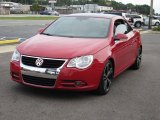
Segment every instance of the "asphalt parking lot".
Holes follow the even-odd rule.
[[[160,57],[160,34],[142,34],[143,50],[143,60],[141,69],[137,71],[129,70],[126,71],[115,79],[112,84],[111,91],[105,96],[98,96],[92,93],[88,92],[80,92],[58,91],[47,90],[43,89],[39,89],[23,86],[11,81],[9,73],[9,63],[12,53],[10,52],[0,53],[0,120],[50,120],[48,119],[57,120],[160,120],[160,77],[159,73],[160,63],[159,65]],[[13,36],[11,35],[26,37],[30,37],[34,35],[39,28],[44,27],[44,25],[37,25],[33,26],[25,25],[13,27],[14,26],[6,26],[0,27],[0,31],[4,32],[0,32],[0,36],[8,35]],[[9,31],[7,35],[7,31]]]
[[[37,33],[39,29],[43,28],[52,22],[53,21],[47,20],[37,20],[39,21],[35,20],[7,20],[3,21],[5,20],[0,20],[0,38],[5,37],[12,37],[27,38],[31,37]]]

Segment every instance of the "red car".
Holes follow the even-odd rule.
[[[123,17],[114,15],[104,14],[100,14],[88,13],[86,14],[74,14],[66,16],[61,17],[51,24],[46,28],[42,30],[35,36],[29,39],[17,46],[16,50],[14,51],[10,65],[10,69],[12,80],[29,86],[52,89],[63,90],[85,91],[89,91],[94,90],[98,93],[102,95],[106,94],[109,91],[112,79],[114,78],[128,68],[139,69],[140,67],[142,52],[142,45],[140,35],[138,31],[132,29],[132,27],[125,21]]]

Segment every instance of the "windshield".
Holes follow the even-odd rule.
[[[43,33],[40,34],[44,34],[52,36],[72,37],[93,38],[102,38],[107,37],[108,32],[110,23],[110,19],[103,18],[99,18],[83,17],[61,17],[53,23],[46,29],[45,29]]]

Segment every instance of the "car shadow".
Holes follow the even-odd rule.
[[[25,95],[26,96],[35,97],[49,99],[76,99],[74,100],[84,99],[90,97],[90,98],[93,97],[99,96],[97,95],[92,92],[86,92],[72,91],[58,90],[44,89],[31,87],[23,85],[14,85],[12,89],[13,91],[14,89],[14,92]]]

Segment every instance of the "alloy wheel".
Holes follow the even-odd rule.
[[[137,60],[137,66],[139,67],[141,63],[142,57],[142,53],[140,48],[138,53]]]
[[[159,26],[160,24],[160,23],[156,22],[155,26]]]
[[[108,92],[110,88],[111,82],[113,75],[113,67],[111,62],[108,62],[104,70],[103,77],[103,83],[104,81],[103,85],[103,89],[107,92]]]
[[[137,22],[139,23],[136,23],[136,27],[139,28],[141,27],[141,23]]]

